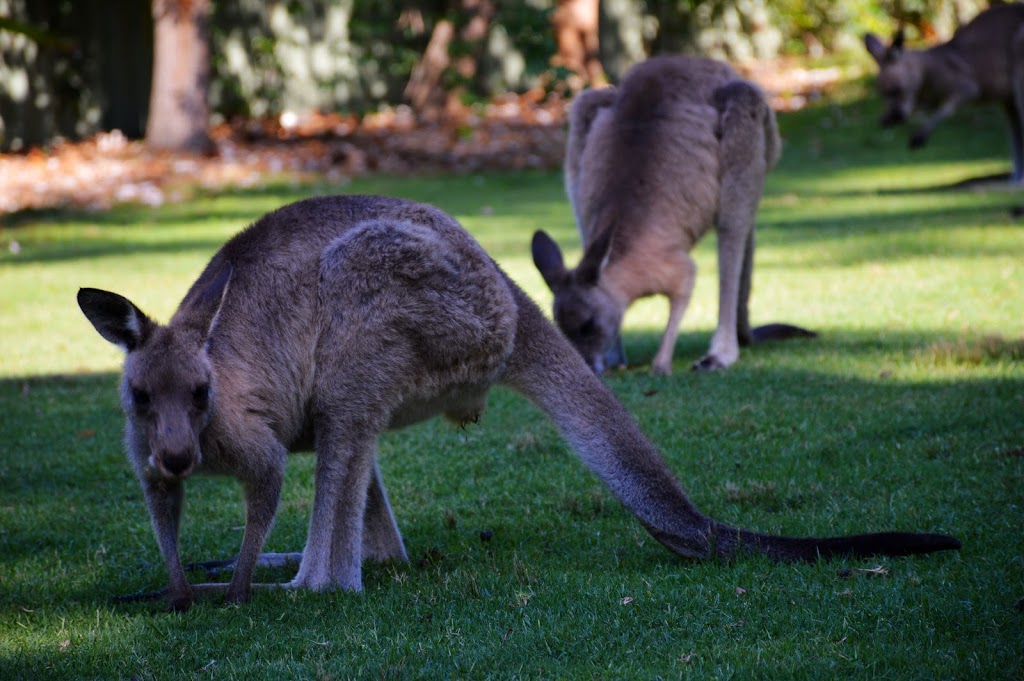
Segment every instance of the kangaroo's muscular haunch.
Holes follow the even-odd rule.
[[[565,182],[585,251],[577,268],[567,270],[557,244],[542,230],[534,235],[532,246],[534,261],[554,295],[554,316],[558,325],[596,372],[608,365],[626,364],[619,333],[625,311],[638,297],[664,294],[669,300],[669,319],[651,369],[654,374],[669,374],[680,324],[691,297],[697,270],[689,252],[713,225],[717,235],[719,275],[719,319],[708,354],[693,366],[698,369],[721,369],[737,361],[740,346],[761,340],[814,336],[813,332],[780,323],[750,329],[748,308],[753,268],[755,217],[767,172],[779,158],[780,144],[775,118],[761,91],[720,61],[687,57],[654,57],[632,68],[619,87],[584,92],[572,102],[565,165]]]
[[[315,490],[307,543],[291,588],[360,590],[362,561],[407,558],[376,463],[375,441],[382,432],[442,413],[461,423],[482,413],[488,388],[501,382],[524,394],[550,416],[581,457],[654,537],[674,552],[688,558],[731,557],[743,552],[763,553],[777,560],[808,560],[836,554],[908,554],[958,548],[957,540],[939,535],[895,533],[826,539],[767,536],[727,526],[697,512],[659,455],[621,405],[566,340],[455,220],[431,206],[383,197],[340,196],[303,200],[268,214],[224,245],[193,285],[168,325],[157,324],[120,294],[85,288],[78,293],[79,306],[101,335],[126,350],[122,390],[128,456],[139,478],[169,576],[168,596],[173,609],[188,609],[195,591],[221,590],[224,585],[189,585],[179,556],[178,531],[185,480],[194,473],[228,474],[240,480],[245,491],[246,526],[233,577],[226,589],[228,602],[248,600],[254,569],[277,509],[287,453],[314,444],[317,457]]]

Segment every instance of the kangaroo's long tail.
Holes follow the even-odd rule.
[[[745,554],[760,554],[780,562],[806,562],[821,559],[866,557],[875,555],[894,556],[908,556],[962,548],[960,541],[953,537],[939,534],[900,532],[887,532],[831,537],[792,537],[762,534],[730,527],[711,521],[708,527],[709,555],[724,559],[730,559]],[[642,522],[650,534],[667,548],[677,554],[689,555],[689,542],[680,543],[676,536]]]
[[[550,416],[584,462],[588,465],[657,540],[678,555],[690,558],[731,558],[746,553],[762,554],[778,561],[806,561],[830,557],[879,555],[900,556],[961,548],[958,539],[942,535],[893,532],[822,538],[814,537],[801,538],[762,534],[725,525],[698,512],[666,464],[618,400],[525,294],[511,282],[519,310],[516,342],[503,381],[531,399]]]

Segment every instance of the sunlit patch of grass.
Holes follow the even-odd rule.
[[[1007,340],[999,336],[988,336],[977,340],[958,339],[937,341],[913,353],[912,361],[926,366],[941,367],[972,367],[991,362],[1019,362],[1024,360],[1024,339]]]

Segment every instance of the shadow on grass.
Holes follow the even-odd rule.
[[[121,205],[104,212],[56,209],[30,211],[5,217],[4,226],[14,228],[11,238],[19,238],[16,232],[34,227],[67,227],[73,231],[60,239],[42,240],[23,249],[19,255],[0,254],[0,263],[13,266],[65,262],[125,255],[169,255],[205,251],[212,255],[230,235],[241,231],[267,213],[286,204],[317,195],[388,194],[433,204],[464,221],[474,221],[474,233],[492,249],[508,248],[528,254],[529,234],[537,227],[550,228],[548,216],[562,208],[571,222],[559,175],[535,171],[521,174],[497,173],[485,176],[402,178],[377,177],[361,179],[343,187],[332,187],[313,181],[295,185],[270,184],[262,187],[229,190],[215,196],[153,209],[135,205]],[[194,237],[196,225],[220,223],[211,237]],[[190,236],[175,239],[175,228],[188,224]],[[514,235],[505,227],[510,219],[523,227]],[[225,236],[224,223],[233,228]]]
[[[708,512],[752,518],[776,518],[761,526],[805,527],[800,516],[821,514],[818,503],[840,504],[853,523],[859,522],[858,509],[880,511],[878,498],[912,490],[908,524],[933,507],[954,508],[945,531],[967,537],[987,529],[967,525],[974,516],[954,509],[985,493],[994,504],[1013,492],[976,461],[1024,446],[1024,425],[1018,409],[1024,390],[1024,377],[971,378],[970,368],[1024,360],[1024,341],[956,342],[938,334],[924,337],[886,334],[884,342],[871,333],[827,332],[818,340],[770,343],[749,348],[733,368],[717,374],[690,374],[678,360],[672,378],[646,377],[646,365],[609,377],[607,382],[639,420],[663,425],[646,428],[686,486],[700,487]],[[148,537],[148,521],[127,463],[121,454],[121,415],[116,405],[114,373],[86,375],[30,376],[0,380],[0,409],[5,415],[0,435],[6,450],[0,462],[4,488],[0,567],[8,575],[25,574],[18,566],[49,556],[72,569],[90,570],[87,547],[102,544],[112,554],[136,552],[135,538]],[[465,450],[460,456],[494,458],[494,470],[480,479],[486,494],[548,499],[547,514],[563,515],[566,495],[561,458],[548,461],[552,474],[539,478],[522,466],[522,455],[505,444],[488,448],[448,442]],[[887,376],[882,362],[877,380],[817,370],[813,358],[823,353],[890,357],[895,350],[912,363],[961,369],[955,379],[908,381]],[[566,533],[586,530],[587,514],[555,522],[549,515],[535,514],[508,521],[510,548],[548,541],[556,524]],[[403,464],[403,477],[435,479],[446,474],[444,460],[432,442],[421,442]],[[495,401],[479,427],[483,432],[507,428],[510,442],[525,418],[521,399]],[[657,334],[629,333],[625,339],[632,355],[642,363],[657,344]],[[725,443],[728,452],[751,448],[762,453],[737,479],[732,456],[715,451]],[[700,356],[707,335],[693,334],[681,340],[676,357]],[[433,532],[437,518],[399,519],[407,535]],[[939,478],[923,473],[928,460],[940,460],[945,473]],[[92,601],[103,597],[90,589],[66,595],[72,600]],[[9,586],[24,595],[32,587],[13,575]],[[147,579],[163,580],[162,565],[146,566]],[[576,479],[584,466],[569,460],[564,467]],[[775,486],[773,481],[801,478],[795,487]],[[801,365],[799,369],[779,365],[773,356]],[[194,516],[185,525],[194,527],[211,519]],[[295,535],[284,542],[299,547],[305,537]],[[822,492],[808,492],[809,485],[820,485]],[[872,479],[857,479],[869,469]],[[800,433],[796,444],[789,433]]]

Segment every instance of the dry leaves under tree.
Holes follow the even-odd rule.
[[[275,120],[249,120],[214,126],[209,132],[215,148],[206,155],[154,151],[114,130],[78,143],[59,142],[47,149],[35,149],[23,154],[0,155],[0,214],[63,206],[97,211],[122,202],[136,202],[155,206],[188,198],[197,189],[216,190],[228,187],[252,187],[277,179],[300,181],[317,178],[342,185],[348,178],[376,173],[397,175],[561,168],[568,100],[536,90],[502,96],[487,104],[470,108],[449,101],[443,114],[430,121],[419,120],[409,107],[400,106],[359,118],[343,114],[284,114]],[[757,64],[741,70],[766,88],[776,109],[798,108],[843,76],[837,69],[810,70]]]

